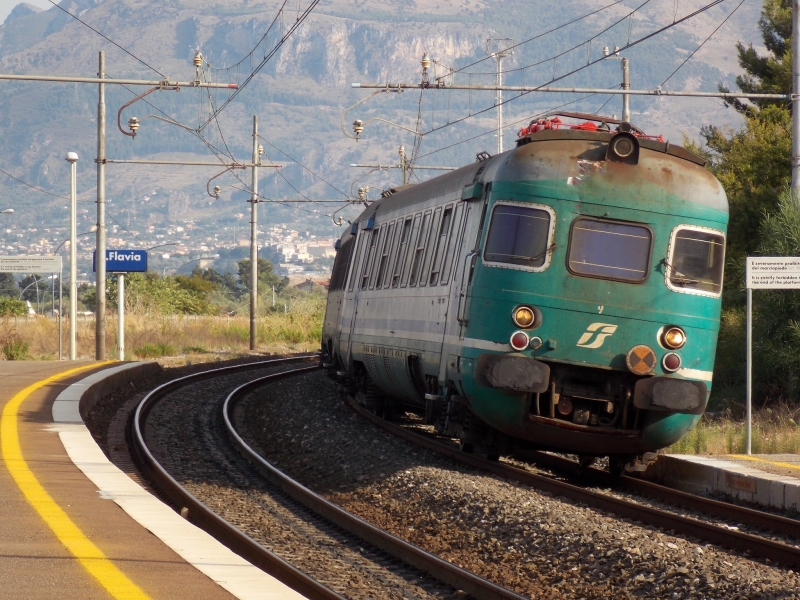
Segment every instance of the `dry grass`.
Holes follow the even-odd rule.
[[[666,450],[671,453],[694,454],[743,454],[746,450],[746,431],[744,419],[733,419],[729,414],[713,416],[705,415],[695,428],[681,440]],[[752,453],[757,454],[793,454],[800,453],[800,407],[792,407],[782,404],[775,407],[754,411],[752,429]]]
[[[158,358],[172,355],[185,358],[185,362],[202,362],[222,355],[226,356],[249,352],[249,320],[247,316],[161,316],[131,315],[126,317],[125,345],[127,361],[142,358]],[[321,317],[306,311],[270,313],[257,319],[257,352],[283,353],[318,350],[321,337]],[[0,340],[21,340],[28,343],[30,358],[38,360],[54,360],[58,358],[58,320],[41,317],[0,320]],[[95,350],[95,324],[93,318],[79,318],[77,332],[78,358],[93,358]],[[117,326],[116,315],[108,317],[106,342],[108,358],[116,358]],[[68,352],[68,326],[65,318],[62,341],[64,357]],[[0,352],[0,361],[5,357]]]

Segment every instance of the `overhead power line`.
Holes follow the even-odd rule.
[[[69,200],[69,197],[64,196],[60,195],[50,192],[32,184],[26,182],[12,175],[4,170],[0,169],[0,173],[1,173],[14,180],[24,185],[40,192],[60,199]]]

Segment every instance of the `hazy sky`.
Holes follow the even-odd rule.
[[[0,23],[3,22],[14,7],[21,2],[18,0],[0,0]],[[26,3],[42,8],[48,8],[52,7],[52,4],[46,0],[26,0]]]

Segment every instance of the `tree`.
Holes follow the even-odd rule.
[[[791,113],[787,108],[773,101],[757,101],[754,105],[732,100],[731,104],[745,115],[745,127],[737,132],[712,126],[703,127],[701,132],[706,144],[705,154],[709,161],[709,168],[721,181],[726,190],[730,206],[728,256],[733,259],[754,252],[760,244],[760,227],[763,214],[777,210],[779,193],[791,179]],[[737,78],[737,85],[742,91],[758,93],[791,93],[791,0],[764,0],[763,9],[759,23],[767,54],[762,57],[751,45],[737,44],[739,64],[746,72]]]
[[[259,288],[263,291],[270,289],[274,286],[276,291],[280,291],[289,284],[288,278],[282,278],[273,272],[273,264],[265,258],[259,258],[257,264],[258,280]],[[248,258],[237,262],[239,282],[248,293],[251,288],[250,280],[251,272],[251,262]]]
[[[234,295],[238,296],[242,291],[239,287],[235,276],[228,271],[221,273],[212,268],[202,269],[196,265],[192,272],[192,277],[199,277],[217,285],[217,288]]]
[[[17,297],[19,291],[12,273],[0,273],[0,296],[8,296]]]

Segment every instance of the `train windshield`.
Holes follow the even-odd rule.
[[[493,208],[484,254],[484,262],[516,265],[540,270],[546,267],[549,258],[548,243],[551,236],[552,215],[549,210],[518,204],[499,203]]]
[[[630,282],[641,282],[647,277],[651,251],[652,231],[646,226],[584,218],[578,218],[573,223],[570,241],[568,264],[570,270],[573,274]]]
[[[694,291],[705,292],[716,295],[721,292],[724,263],[724,237],[721,232],[684,227],[678,227],[673,233],[669,256],[667,260],[667,280],[670,288],[676,291]]]

